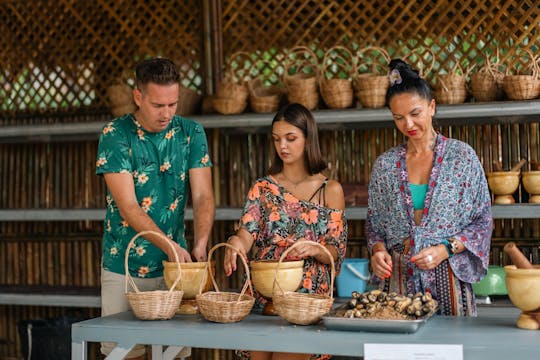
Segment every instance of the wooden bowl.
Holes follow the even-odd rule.
[[[279,260],[260,260],[251,262],[251,275],[254,287],[261,295],[267,298],[272,298],[273,287],[275,276],[275,270]],[[300,287],[303,275],[303,260],[298,260],[296,261],[286,261],[281,263],[277,278],[284,291],[295,291]]]
[[[536,330],[540,329],[540,265],[534,265],[534,269],[519,269],[514,265],[508,265],[504,267],[506,272],[506,283],[510,299],[514,305],[522,311],[517,323],[517,327]]]
[[[207,262],[193,262],[189,263],[180,263],[181,271],[181,280],[177,286],[177,290],[184,290],[184,299],[194,299],[199,292],[200,287],[205,278]],[[163,270],[165,284],[170,288],[177,276],[178,271],[176,262],[163,261],[164,271]],[[206,276],[206,282],[201,291],[205,292],[209,290],[212,284],[210,276]]]
[[[520,172],[501,171],[499,172],[491,172],[487,174],[487,179],[489,187],[496,196],[494,203],[502,204],[513,203],[513,197],[511,196],[517,189],[519,185],[520,177],[519,178]]]
[[[525,189],[531,196],[528,202],[535,203],[540,203],[540,171],[530,171],[526,172],[522,172],[522,179],[523,185]]]

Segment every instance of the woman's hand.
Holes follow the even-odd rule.
[[[309,257],[314,257],[321,254],[321,250],[318,247],[310,245],[309,241],[304,238],[298,238],[295,243],[300,243],[290,251],[287,257],[289,259],[303,259]],[[292,244],[294,242],[291,242],[291,246]]]
[[[236,251],[233,250],[228,247],[226,249],[224,259],[224,269],[227,276],[231,275],[233,271],[236,271],[237,267],[237,255],[243,256],[247,262],[247,255],[241,238],[236,235],[232,235],[227,241],[227,243],[234,247]]]
[[[449,255],[445,245],[443,244],[437,245],[422,249],[421,251],[412,257],[411,257],[410,261],[414,263],[418,268],[424,270],[428,270],[436,268],[440,263],[449,257]]]
[[[392,270],[392,258],[386,249],[373,249],[374,253],[371,257],[371,263],[372,269],[374,274],[382,280],[391,276]]]

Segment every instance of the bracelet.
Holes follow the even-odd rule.
[[[445,246],[448,253],[449,258],[451,258],[454,254],[454,252],[452,246],[449,242],[448,240],[444,239],[441,243]]]

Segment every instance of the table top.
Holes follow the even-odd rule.
[[[365,343],[390,344],[463,344],[464,359],[528,359],[537,358],[540,353],[540,331],[518,329],[515,324],[520,311],[514,307],[484,307],[479,309],[479,316],[474,318],[439,316],[433,316],[413,334],[328,330],[323,323],[311,326],[291,325],[282,318],[251,314],[241,322],[225,324],[208,322],[201,315],[177,315],[173,319],[164,321],[142,321],[135,318],[132,312],[126,312],[76,323],[72,327],[72,341],[76,343],[83,342],[115,341],[122,345],[130,345],[134,343],[162,345],[173,345],[205,348],[236,349],[309,353],[323,353],[347,356],[363,356],[363,347]]]

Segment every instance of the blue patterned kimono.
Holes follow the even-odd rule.
[[[477,282],[483,278],[487,272],[493,223],[491,211],[491,199],[483,169],[475,152],[467,143],[447,138],[439,134],[436,141],[433,164],[427,190],[421,222],[418,226],[414,221],[414,213],[406,165],[406,143],[391,149],[378,157],[374,165],[369,186],[368,213],[366,223],[366,233],[369,251],[377,242],[382,242],[392,256],[394,269],[391,278],[379,283],[381,289],[403,293],[430,292],[439,303],[439,313],[447,315],[476,316],[476,308],[471,283]],[[439,244],[450,237],[459,239],[465,246],[466,250],[442,262],[436,269],[424,271],[417,268],[409,259],[424,248]],[[407,247],[404,243],[405,239],[411,239]],[[410,246],[408,253],[404,250]]]

